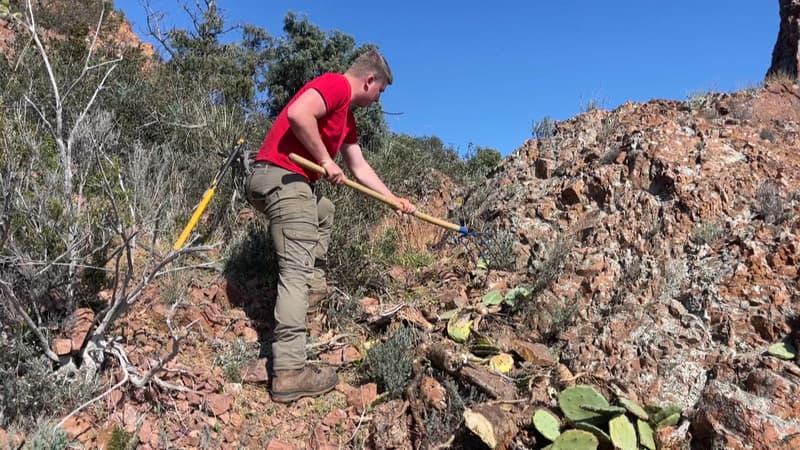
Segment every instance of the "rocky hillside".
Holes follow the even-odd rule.
[[[558,338],[561,361],[572,370],[636,392],[644,400],[681,404],[687,413],[686,425],[676,430],[676,438],[691,442],[694,448],[780,448],[782,441],[800,432],[800,410],[795,400],[800,392],[800,371],[794,362],[785,363],[764,354],[769,343],[800,337],[797,312],[800,305],[800,240],[800,152],[800,90],[795,83],[775,81],[757,89],[727,95],[707,94],[682,102],[657,100],[643,104],[626,103],[613,111],[590,111],[558,125],[552,137],[529,141],[506,161],[502,171],[487,184],[488,194],[477,213],[518,236],[518,268],[544,266],[555,247],[563,246],[560,274],[537,300],[543,305],[575,302],[578,317]]]
[[[736,93],[699,95],[685,102],[657,100],[642,104],[626,103],[613,111],[593,110],[555,125],[550,135],[528,141],[511,155],[488,181],[463,199],[442,196],[430,205],[468,211],[483,230],[495,230],[485,244],[497,247],[498,236],[512,236],[514,269],[503,271],[475,268],[475,255],[428,226],[415,222],[396,224],[414,235],[418,247],[443,236],[432,250],[439,257],[432,265],[414,270],[398,266],[391,271],[392,287],[386,295],[360,299],[334,294],[325,312],[310,323],[310,359],[341,368],[342,384],[331,394],[285,406],[270,402],[265,359],[255,359],[270,337],[273,288],[261,280],[245,281],[198,273],[181,289],[187,301],[173,311],[166,305],[169,286],[154,286],[118,330],[132,365],[147,369],[173,347],[165,322],[177,329],[192,324],[175,359],[160,376],[168,385],[116,390],[66,422],[65,429],[86,446],[106,448],[122,435],[142,448],[337,448],[433,448],[439,445],[476,449],[483,445],[463,423],[462,415],[503,404],[502,415],[515,426],[495,448],[542,448],[547,442],[529,425],[533,410],[545,406],[557,411],[556,393],[573,385],[589,385],[610,398],[621,394],[642,404],[679,404],[680,420],[657,431],[658,448],[790,449],[800,443],[800,366],[767,354],[767,346],[780,341],[796,345],[800,332],[800,240],[800,86],[778,79],[760,88]],[[396,400],[381,394],[387,384],[365,378],[364,366],[374,362],[375,335],[391,340],[409,327],[419,335],[408,385]],[[498,376],[475,355],[486,348],[513,355],[513,369]],[[463,345],[454,342],[445,310],[471,317],[472,336]],[[514,309],[485,301],[487,292],[509,293],[514,288],[525,288]],[[106,387],[121,379],[120,371],[110,367]],[[91,318],[80,316],[73,330],[79,335]],[[470,355],[467,363],[451,366],[453,355]]]
[[[356,298],[336,290],[309,324],[309,360],[340,368],[341,384],[330,394],[284,406],[270,401],[267,365],[275,289],[266,277],[207,271],[181,272],[150,286],[113,332],[120,358],[109,358],[94,402],[63,420],[63,429],[84,448],[165,448],[372,449],[453,448],[544,449],[560,434],[591,435],[587,448],[611,448],[626,439],[610,420],[587,424],[575,419],[576,412],[653,424],[652,443],[638,427],[628,448],[669,449],[800,449],[800,256],[800,87],[797,83],[797,0],[781,0],[782,27],[770,73],[777,74],[762,86],[729,94],[702,92],[685,101],[663,100],[625,104],[611,111],[592,109],[563,122],[542,124],[537,137],[522,144],[483,184],[462,192],[447,182],[433,198],[417,199],[421,209],[440,217],[463,218],[484,236],[464,238],[420,222],[390,217],[375,228],[376,239],[396,229],[402,255],[370,297]],[[77,354],[94,319],[91,309],[80,309],[66,334],[54,337],[52,348],[61,357]],[[580,403],[571,410],[564,393],[576,388],[622,404],[633,402],[649,409]],[[129,382],[174,355],[153,379],[138,388]],[[25,438],[0,428],[0,448],[17,448]],[[552,413],[551,429],[531,420],[546,409]],[[110,291],[102,291],[96,302],[109,302]],[[123,26],[120,35],[138,45]],[[7,36],[0,21],[0,46]]]

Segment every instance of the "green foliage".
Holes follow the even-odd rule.
[[[128,450],[129,446],[134,439],[134,434],[125,430],[125,429],[118,425],[113,429],[108,445],[107,450]]]
[[[641,446],[649,450],[656,450],[657,448],[655,441],[654,433],[652,427],[646,421],[641,419],[637,419],[637,428],[639,435],[639,439]]]
[[[540,434],[550,441],[555,441],[560,434],[560,429],[561,423],[558,417],[548,410],[544,409],[537,409],[533,417],[533,425]]]
[[[561,434],[553,443],[551,449],[554,450],[596,450],[599,444],[597,438],[589,432],[574,429],[572,430],[568,430]]]
[[[380,389],[385,392],[391,397],[396,398],[401,396],[412,376],[412,352],[418,340],[418,336],[413,328],[401,325],[392,336],[385,341],[377,344],[369,350],[365,359],[365,366],[366,376],[377,383]]]
[[[164,45],[170,57],[166,67],[178,75],[186,88],[200,87],[202,92],[210,94],[209,100],[216,105],[239,106],[246,111],[252,111],[256,105],[257,91],[263,65],[268,63],[273,40],[264,29],[250,25],[242,27],[238,26],[227,28],[216,2],[208,2],[205,9],[196,12],[193,18],[194,29],[173,29],[168,32]],[[241,41],[231,40],[226,36],[234,30],[241,31]]]
[[[627,397],[618,396],[618,405],[612,405],[592,386],[580,385],[564,389],[558,396],[558,403],[562,413],[569,419],[566,425],[567,429],[558,436],[551,448],[579,448],[575,440],[579,435],[574,433],[579,430],[594,437],[594,447],[637,450],[639,445],[649,450],[656,450],[653,428],[676,425],[681,418],[681,406],[671,405],[665,407],[648,406],[646,410]],[[534,425],[539,432],[546,436],[540,429],[544,426],[545,418],[541,416],[542,422]],[[545,422],[553,422],[548,417]]]
[[[73,447],[77,443],[69,438],[62,428],[57,428],[51,423],[42,423],[27,440],[23,448],[26,450],[61,450]]]
[[[0,413],[0,428],[8,428],[13,425],[22,429],[29,429],[35,425],[38,418],[58,415],[82,401],[88,399],[95,389],[94,382],[85,382],[79,379],[71,380],[60,379],[52,372],[52,363],[43,355],[30,334],[4,326],[0,332]]]
[[[502,162],[502,157],[500,151],[487,147],[475,146],[470,148],[466,158],[467,159],[466,168],[468,173],[475,179],[480,179],[492,173]]]
[[[783,360],[793,360],[797,358],[797,351],[791,343],[785,342],[779,342],[769,346],[767,353],[772,356],[776,357]]]
[[[213,363],[217,366],[221,367],[227,381],[234,383],[238,383],[242,382],[241,373],[242,368],[248,363],[257,359],[259,351],[258,346],[249,344],[241,339],[238,338],[233,341],[223,340],[216,340],[212,342],[212,347],[215,352]]]
[[[723,228],[717,223],[702,223],[702,224],[695,226],[692,233],[691,240],[697,245],[701,245],[710,244],[721,238],[723,235]]]
[[[600,393],[590,386],[582,385],[567,388],[558,395],[558,403],[560,408],[569,419],[575,421],[584,421],[601,417],[602,413],[594,412],[585,407],[608,407],[609,403]]]
[[[615,447],[624,450],[638,450],[636,430],[630,420],[624,415],[620,415],[610,420],[609,425],[610,435]]]

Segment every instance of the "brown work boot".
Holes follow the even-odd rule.
[[[332,368],[319,368],[314,366],[306,365],[303,369],[287,370],[275,370],[274,376],[272,382],[272,400],[279,403],[289,403],[304,397],[321,395],[333,389],[338,384],[338,375]]]

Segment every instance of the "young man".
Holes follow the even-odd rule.
[[[319,369],[305,364],[306,320],[310,300],[315,303],[326,289],[324,275],[325,261],[332,230],[334,207],[330,200],[314,193],[313,185],[320,177],[289,160],[289,154],[294,153],[316,162],[327,170],[326,180],[335,184],[343,184],[346,177],[333,158],[341,151],[345,163],[358,181],[402,205],[401,213],[412,213],[416,208],[407,200],[396,196],[386,187],[364,158],[357,140],[356,124],[350,106],[366,107],[379,100],[381,94],[393,80],[391,71],[383,57],[377,51],[369,51],[358,57],[344,74],[327,73],[307,83],[280,113],[260,148],[252,174],[247,181],[246,188],[250,202],[269,218],[269,229],[279,263],[279,277],[275,316],[276,322],[272,347],[273,358],[272,399],[277,402],[291,402],[305,396],[320,395],[334,388],[338,380],[336,372],[329,368]],[[315,298],[309,299],[310,289]]]

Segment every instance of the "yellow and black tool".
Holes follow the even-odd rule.
[[[220,168],[212,181],[211,185],[205,192],[201,200],[189,221],[184,228],[177,240],[173,246],[173,250],[180,250],[183,246],[201,217],[215,193],[220,182],[229,168],[240,154],[242,146],[246,140],[239,139],[225,162]]]

